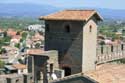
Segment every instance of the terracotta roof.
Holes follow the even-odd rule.
[[[56,12],[58,13],[51,14],[47,16],[40,17],[41,21],[42,19],[47,20],[74,20],[81,21],[85,21],[89,20],[92,16],[96,15],[98,19],[98,20],[102,20],[102,17],[94,10],[63,10],[65,11]]]
[[[125,83],[125,64],[105,64],[103,65],[97,66],[97,70],[96,71],[88,72],[85,73],[86,75],[99,82],[100,83]]]
[[[35,55],[44,53],[45,51],[41,49],[29,49],[28,51],[27,49],[27,54],[32,55],[34,54]]]
[[[26,65],[22,64],[16,64],[12,65],[14,68],[19,69],[26,69],[27,68]]]
[[[5,48],[7,50],[20,50],[18,48],[10,46],[2,46],[2,48]]]
[[[2,29],[0,29],[0,33],[3,32],[5,31]]]
[[[11,36],[15,36],[17,33],[18,32],[13,29],[8,29],[7,31],[7,35]]]
[[[58,82],[56,83],[63,81],[64,82],[65,80],[65,82],[71,79],[75,79],[79,77],[82,77],[80,79],[84,78],[83,77],[88,79],[89,80],[90,80],[96,83],[125,83],[125,64],[105,64],[97,66],[96,70],[94,71],[85,72],[84,74],[82,73],[72,75],[59,79],[53,81],[50,83],[54,83]]]
[[[19,35],[15,35],[11,38],[14,39],[20,39],[23,38]]]

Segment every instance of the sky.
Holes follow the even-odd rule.
[[[59,7],[92,7],[101,8],[116,9],[125,9],[125,0],[1,0],[0,3],[34,3],[38,4],[49,5]]]

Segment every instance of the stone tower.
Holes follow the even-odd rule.
[[[101,16],[94,10],[65,10],[46,16],[40,17],[40,20],[45,20],[45,50],[58,50],[59,52],[59,62],[60,68],[64,69],[65,71],[65,76],[78,73],[83,72],[89,71],[90,70],[94,70],[96,65],[96,49],[97,31],[97,22],[102,20]]]

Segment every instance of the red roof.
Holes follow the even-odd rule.
[[[13,29],[8,29],[7,34],[7,35],[12,36],[14,36],[18,33]]]
[[[4,32],[4,30],[2,29],[0,29],[0,32]]]
[[[99,82],[100,83],[125,83],[125,64],[105,64],[97,66],[97,69],[94,71],[87,72],[84,74],[95,80]]]
[[[26,69],[27,68],[26,65],[22,64],[15,64],[11,66],[15,67],[17,69]]]
[[[91,17],[95,15],[96,16],[98,20],[102,20],[102,17],[94,10],[63,10],[65,11],[56,12],[58,13],[51,14],[47,16],[40,17],[40,19],[49,20],[73,20],[82,21],[86,21],[90,19]]]
[[[21,39],[21,36],[19,35],[15,35],[11,38],[14,39]]]
[[[41,49],[29,49],[28,51],[27,49],[27,54],[32,55],[32,54],[36,55],[37,54],[41,54],[45,52],[46,51],[44,51]]]

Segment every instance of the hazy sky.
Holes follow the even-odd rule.
[[[31,3],[44,4],[48,4],[53,6],[62,7],[68,7],[66,6],[71,7],[82,7],[80,6],[87,7],[92,7],[103,8],[118,9],[125,9],[125,0],[1,0],[0,3]]]

